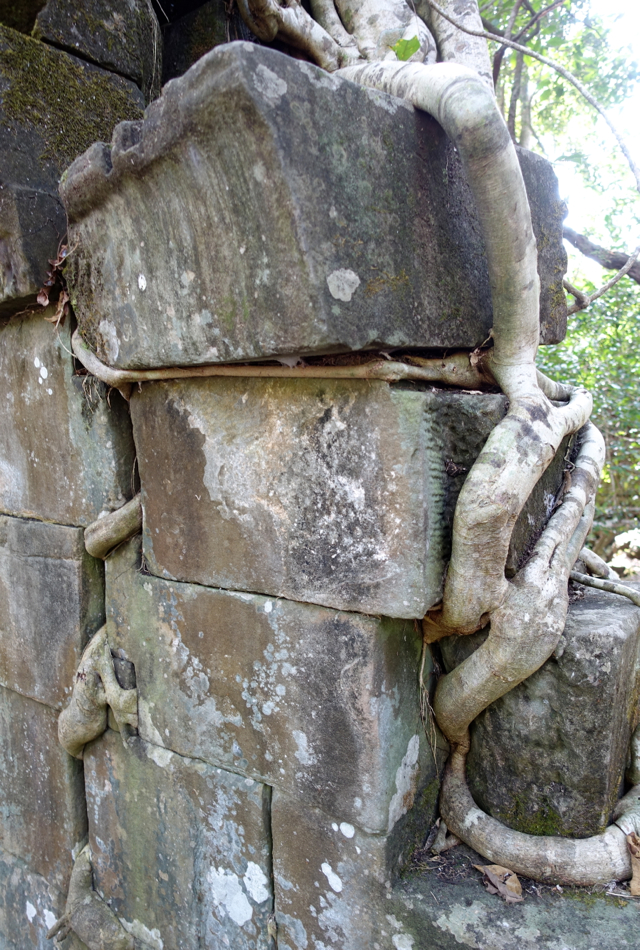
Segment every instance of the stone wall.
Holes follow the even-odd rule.
[[[338,378],[340,369],[392,351],[400,360],[484,342],[492,322],[488,277],[476,215],[457,158],[438,124],[398,101],[330,77],[312,66],[248,42],[207,50],[249,33],[214,0],[165,26],[165,79],[175,79],[158,99],[162,41],[147,0],[95,0],[71,11],[57,0],[0,8],[1,217],[0,259],[0,612],[0,947],[44,950],[54,930],[64,950],[308,950],[406,950],[462,944],[495,950],[508,923],[479,905],[479,928],[468,921],[469,897],[426,897],[419,879],[400,879],[433,825],[446,743],[421,712],[419,677],[432,690],[438,670],[455,666],[483,635],[427,649],[419,621],[441,597],[455,503],[467,472],[507,405],[500,394],[438,389],[416,380]],[[640,611],[594,594],[572,606],[562,649],[529,681],[487,710],[475,725],[470,771],[474,793],[485,809],[522,830],[591,835],[607,824],[623,784],[630,734],[637,724]],[[535,155],[520,153],[541,253],[542,341],[553,342],[564,334],[562,211],[550,167]],[[507,570],[516,572],[556,502],[573,446],[567,443],[534,492],[514,530]],[[111,369],[157,369],[160,378],[109,388],[73,355],[76,320],[85,341]],[[102,563],[90,542],[139,491],[142,521],[118,536]],[[63,243],[68,247],[66,276],[73,309],[65,315],[50,269]],[[201,375],[233,361],[237,376]],[[560,947],[541,920],[542,947]],[[522,946],[536,927],[522,919]],[[277,375],[302,363],[297,379]],[[50,306],[35,305],[44,285]]]

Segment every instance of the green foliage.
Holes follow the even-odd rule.
[[[398,60],[407,62],[414,53],[418,51],[420,44],[418,37],[417,36],[408,40],[402,39],[390,48],[395,52]]]
[[[593,420],[604,435],[607,445],[607,461],[597,501],[595,537],[601,550],[619,533],[640,522],[640,399],[638,395],[640,380],[640,286],[625,278],[587,310],[571,316],[567,339],[557,347],[541,347],[537,364],[549,376],[585,386],[592,393],[594,400]]]

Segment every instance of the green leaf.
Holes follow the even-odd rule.
[[[399,40],[391,49],[395,52],[398,60],[401,61],[406,61],[419,49],[420,45],[419,38],[416,36],[408,40],[404,39]]]

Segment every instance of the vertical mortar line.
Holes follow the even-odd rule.
[[[273,859],[273,836],[272,811],[273,787],[265,783],[264,801],[265,823],[267,831],[267,836],[269,852],[268,851],[267,862],[268,875],[271,882],[273,896],[269,924],[273,923],[273,933],[271,934],[271,950],[277,950],[278,945],[276,913],[276,898]]]

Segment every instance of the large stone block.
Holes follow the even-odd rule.
[[[114,125],[124,119],[138,119],[142,110],[142,95],[133,83],[5,27],[0,25],[0,215],[0,314],[14,313],[33,302],[47,275],[48,260],[56,257],[59,244],[66,232],[65,214],[58,197],[58,180],[64,168],[96,139],[109,139]]]
[[[344,820],[376,832],[389,831],[409,808],[418,789],[432,779],[433,767],[420,720],[417,678],[421,651],[421,632],[414,623],[387,620],[281,600],[178,583],[140,573],[135,543],[131,543],[109,558],[107,565],[107,617],[110,648],[135,664],[139,703],[140,733],[144,739],[278,786]]]
[[[0,945],[3,950],[51,950],[52,946],[46,935],[49,930],[65,911],[65,894],[51,885],[41,876],[32,872],[20,859],[0,850]],[[61,942],[60,950],[86,950],[85,945],[72,936]]]
[[[251,780],[170,752],[135,738],[126,749],[117,733],[109,731],[84,751],[94,886],[131,933],[152,950],[216,950],[225,946],[238,950],[272,950],[267,921],[273,912],[270,841],[270,788]]]
[[[312,947],[335,947],[341,950],[393,950],[392,938],[393,928],[385,918],[387,898],[397,866],[391,840],[385,836],[366,835],[349,824],[337,821],[317,810],[303,807],[298,803],[274,789],[272,804],[273,863],[278,945],[278,950],[305,950]]]
[[[584,837],[600,833],[608,824],[623,787],[631,734],[640,717],[640,610],[624,598],[588,590],[583,598],[570,606],[565,632],[558,649],[542,668],[497,702],[493,703],[471,726],[472,741],[468,764],[469,787],[479,805],[509,826],[528,833]],[[441,642],[447,669],[456,664],[477,646],[484,634]]]
[[[430,347],[477,346],[487,338],[492,321],[488,273],[474,205],[456,155],[436,121],[400,100],[368,90],[277,52],[249,43],[235,43],[215,48],[179,79],[169,83],[142,123],[125,123],[115,131],[112,147],[95,146],[71,166],[60,190],[70,218],[70,241],[78,247],[68,266],[73,302],[85,340],[106,363],[125,368],[199,364],[378,347],[426,346]],[[553,312],[543,312],[544,341],[561,339],[566,308],[558,272],[564,269],[558,196],[536,185],[539,198],[546,193],[548,203],[534,227],[546,226],[545,238],[557,251],[550,274],[545,256],[541,284],[552,286]],[[540,161],[520,153],[527,181],[540,178]]]
[[[82,765],[66,753],[58,743],[57,730],[57,713],[48,707],[0,686],[0,847],[12,855],[20,858],[29,869],[45,878],[50,885],[66,893],[73,861],[87,831]]]
[[[504,415],[506,404],[503,396],[436,392],[429,387],[396,387],[380,381],[213,379],[148,384],[132,396],[131,405],[143,495],[145,558],[153,574],[228,589],[252,591],[364,613],[419,619],[441,598],[443,574],[450,552],[450,533],[455,503],[466,474],[494,426]],[[534,493],[516,528],[508,566],[515,568],[532,535],[545,523],[562,481],[563,451]]]
[[[128,410],[120,395],[112,391],[107,399],[105,386],[89,378],[75,375],[68,325],[56,331],[37,314],[28,314],[0,326],[0,404],[3,408],[0,420],[0,512],[76,525],[85,525],[95,520],[101,511],[120,507],[131,494],[134,452]]]
[[[0,684],[48,705],[61,708],[68,700],[76,671],[83,649],[90,636],[102,625],[104,614],[103,565],[89,556],[84,548],[82,529],[0,516]]]
[[[159,26],[152,5],[144,0],[85,0],[80,4],[71,6],[63,0],[48,0],[36,18],[33,31],[35,37],[88,60],[108,70],[129,78],[143,90],[147,98],[160,91],[162,42]]]

